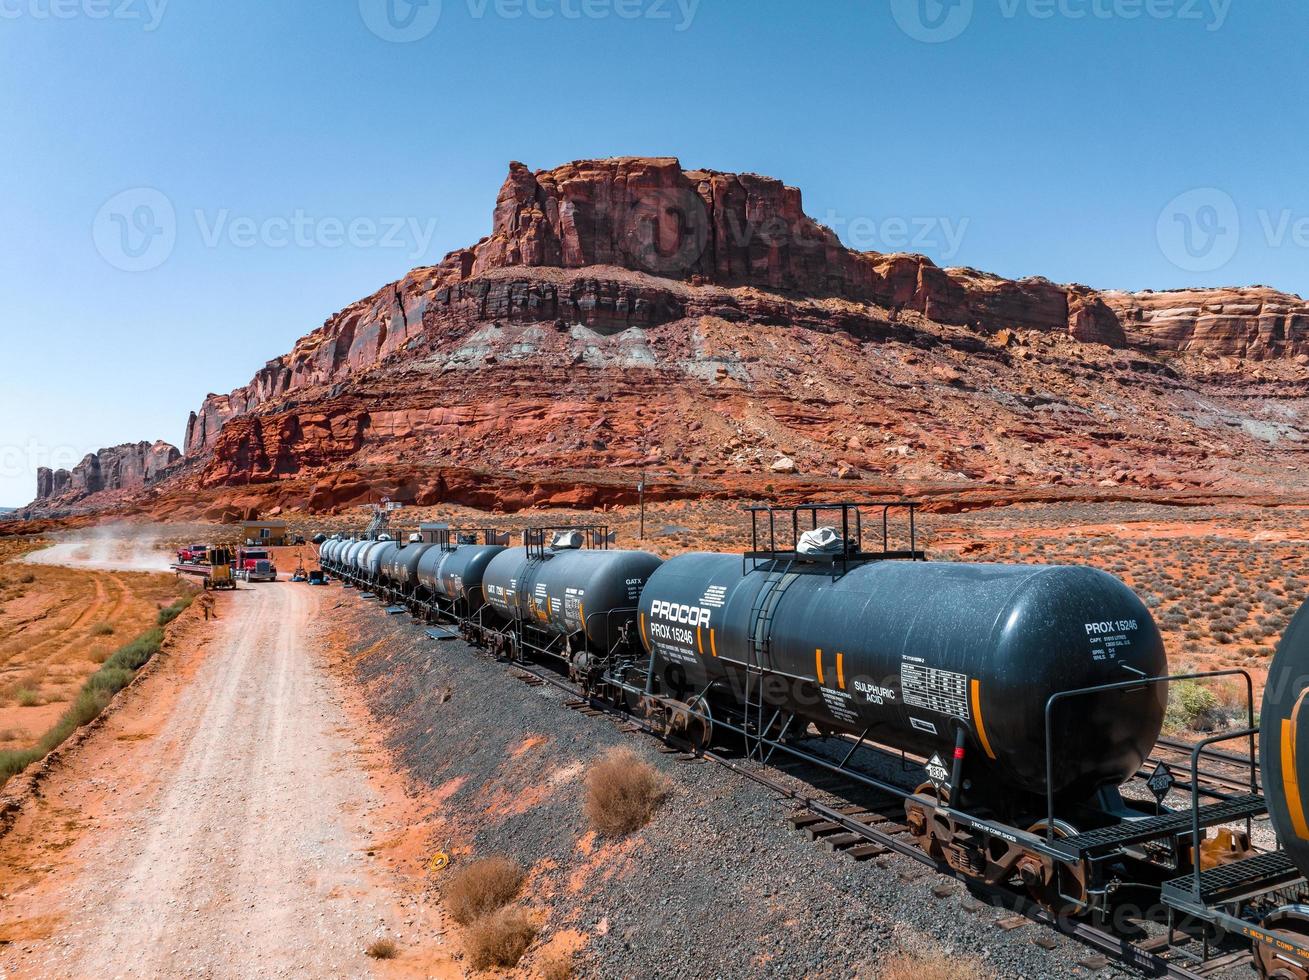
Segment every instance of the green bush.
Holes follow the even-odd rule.
[[[132,671],[140,669],[160,648],[163,638],[163,631],[158,628],[154,628],[122,647],[106,660],[101,670],[124,669]]]
[[[163,629],[156,626],[113,653],[96,672],[87,679],[74,702],[32,749],[0,751],[0,785],[44,757],[59,746],[78,729],[97,718],[114,696],[131,682],[137,671],[159,651],[164,638]],[[192,597],[187,597],[160,611],[159,618],[161,627],[176,618],[192,601]],[[21,705],[26,694],[35,699],[35,692],[21,691],[18,696]]]
[[[37,761],[45,754],[39,747],[29,749],[0,751],[0,785],[13,776],[18,774],[25,770],[28,766]]]
[[[193,602],[194,596],[186,596],[179,599],[169,606],[159,611],[157,619],[158,626],[162,627],[166,626],[179,616]]]
[[[90,680],[88,686],[83,688],[72,705],[61,718],[56,730],[62,729],[66,732],[56,745],[60,743],[76,730],[94,720],[104,709],[112,698],[114,692],[90,687]]]
[[[1182,681],[1171,684],[1165,724],[1168,729],[1176,731],[1210,732],[1229,726],[1232,716],[1239,710],[1243,714],[1245,710],[1244,706],[1235,704],[1232,698],[1225,696],[1220,698],[1214,691],[1195,681]]]
[[[126,687],[135,675],[135,671],[124,668],[106,667],[93,674],[87,681],[84,690],[105,691],[114,694]]]

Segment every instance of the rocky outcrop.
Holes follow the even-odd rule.
[[[143,442],[107,448],[88,455],[71,470],[40,468],[37,474],[37,494],[35,504],[56,501],[64,505],[70,505],[92,495],[106,491],[136,491],[155,484],[165,477],[182,459],[177,448],[165,442],[160,441],[155,443]]]
[[[1125,331],[1118,316],[1099,294],[1083,287],[1074,286],[1067,289],[1068,309],[1067,320],[1069,337],[1082,343],[1099,344],[1118,349],[1127,348],[1128,342]]]
[[[268,362],[248,384],[228,394],[210,394],[188,421],[183,449],[188,458],[202,455],[213,448],[224,423],[299,389],[336,383],[402,349],[422,328],[425,311],[440,284],[458,279],[454,275],[461,266],[456,258],[440,266],[414,270],[408,276],[330,317],[323,326],[302,338],[288,354]]]
[[[1306,302],[1266,288],[1165,293],[1108,293],[1033,277],[1014,280],[969,268],[940,268],[924,255],[856,253],[804,213],[801,191],[764,176],[684,169],[671,157],[574,162],[547,172],[513,164],[496,200],[490,235],[338,312],[232,393],[210,395],[189,421],[184,449],[205,488],[266,480],[291,481],[347,467],[445,464],[520,468],[543,464],[589,469],[650,465],[751,473],[785,455],[801,473],[913,473],[928,478],[991,478],[991,465],[967,462],[968,451],[935,452],[986,420],[973,442],[1005,455],[1009,466],[1053,478],[1070,458],[1100,485],[1125,479],[1097,460],[1117,458],[1124,417],[1158,432],[1175,424],[1160,408],[1143,412],[1134,392],[1155,383],[1158,403],[1211,369],[1195,352],[1279,362],[1268,379],[1237,362],[1234,376],[1293,385],[1309,352]],[[846,451],[847,427],[887,415],[882,446],[861,456]],[[1086,428],[1085,438],[1056,458],[1040,448],[1051,426],[1032,414],[1058,415],[1058,431]],[[948,438],[890,421],[918,416],[925,404],[954,426]],[[1159,487],[1209,477],[1199,467],[1152,476]],[[725,426],[705,406],[730,415],[765,411],[769,417]],[[855,416],[845,416],[856,391],[880,393]],[[1239,424],[1281,439],[1278,422],[1258,419]],[[1188,459],[1210,452],[1201,433]]]
[[[68,491],[71,478],[69,471],[62,469],[55,470],[45,467],[39,467],[37,474],[37,491],[36,500],[38,501],[61,496]]]
[[[673,279],[698,280],[726,286],[749,286],[812,295],[874,300],[878,290],[870,261],[843,246],[834,232],[804,214],[801,191],[770,177],[683,169],[675,158],[622,158],[576,162],[550,171],[534,172],[514,162],[497,200],[492,235],[476,247],[472,275],[513,266],[576,268],[615,266]]]
[[[1105,292],[1104,302],[1118,315],[1133,346],[1156,351],[1176,351],[1239,357],[1258,361],[1309,354],[1309,304],[1297,297],[1262,287],[1133,293]]]
[[[784,295],[850,300],[896,314],[912,310],[940,323],[972,325],[981,330],[1040,329],[1119,347],[1125,342],[1109,311],[1082,287],[1062,287],[1041,279],[1012,281],[966,269],[941,269],[924,256],[859,253],[844,247],[834,233],[804,214],[801,191],[769,177],[683,169],[675,158],[624,158],[574,163],[539,173],[515,162],[497,198],[491,235],[475,246],[452,253],[438,266],[421,268],[340,312],[299,342],[289,354],[268,363],[249,384],[228,394],[210,394],[188,422],[184,451],[187,457],[203,456],[215,447],[223,424],[300,389],[335,385],[417,345],[426,346],[451,319],[560,321],[608,332],[668,322],[681,315],[688,286],[748,287]],[[534,276],[513,275],[514,269],[591,271],[586,280],[570,279],[562,292]]]

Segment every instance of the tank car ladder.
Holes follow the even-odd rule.
[[[749,645],[749,657],[745,665],[745,688],[743,702],[745,713],[744,731],[747,758],[755,758],[766,764],[773,753],[767,737],[782,712],[779,707],[765,723],[766,704],[764,682],[771,668],[771,654],[772,624],[782,597],[793,578],[791,571],[795,559],[790,559],[781,570],[766,572],[769,578],[756,597],[750,616],[751,629]],[[789,718],[779,739],[791,722]]]

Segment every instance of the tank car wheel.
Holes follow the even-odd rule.
[[[907,823],[919,847],[939,863],[946,863],[946,848],[948,841],[948,832],[944,831],[934,816],[911,799],[905,803]],[[940,788],[929,782],[918,786],[914,792],[915,796],[927,797],[939,805],[948,805],[949,799],[948,789]]]
[[[1254,967],[1262,980],[1309,980],[1309,971],[1297,963],[1278,956],[1274,948],[1266,944],[1256,942],[1253,946]],[[1284,934],[1302,946],[1309,946],[1309,916],[1297,909],[1281,909],[1267,916],[1261,924],[1264,929]]]
[[[1040,856],[1029,854],[1018,860],[1017,871],[1030,897],[1044,908],[1056,914],[1081,915],[1089,909],[1089,897],[1084,867],[1074,868],[1067,865],[1055,865],[1051,868]],[[1077,836],[1079,832],[1076,827],[1057,818],[1054,823],[1054,836],[1061,839]],[[1029,833],[1039,836],[1046,835],[1048,820],[1041,820],[1027,829]]]
[[[1270,947],[1260,945],[1254,950],[1254,963],[1256,971],[1262,980],[1305,980],[1309,977],[1309,973],[1296,966],[1276,961],[1276,955]]]
[[[667,735],[679,738],[689,743],[696,752],[702,751],[711,744],[713,737],[713,726],[712,713],[708,702],[701,697],[687,705],[678,704],[668,710]]]

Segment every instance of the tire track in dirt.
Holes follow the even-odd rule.
[[[23,940],[0,947],[0,976],[369,976],[376,965],[363,952],[373,937],[405,933],[395,914],[403,899],[372,872],[369,815],[382,805],[360,759],[348,715],[325,668],[312,654],[322,592],[278,583],[240,591],[222,602],[221,616],[206,653],[148,736],[107,728],[77,767],[94,788],[83,819],[95,834],[83,833],[50,858],[51,871],[0,900],[0,937],[6,928]],[[77,790],[48,801],[52,809],[77,808]],[[40,838],[40,830],[27,829],[29,842]]]
[[[95,594],[80,612],[76,612],[67,624],[60,623],[50,633],[11,655],[3,667],[3,675],[10,680],[41,664],[48,664],[60,661],[71,648],[89,642],[89,635],[83,627],[93,621],[101,621],[102,612],[108,601],[108,591],[101,576],[96,574],[94,580]],[[65,605],[46,613],[41,620],[48,619],[51,614],[67,613],[69,607]],[[26,623],[10,635],[10,640],[22,634],[31,623]]]
[[[108,583],[112,585],[117,594],[112,607],[105,618],[106,622],[115,622],[123,615],[124,609],[135,595],[128,584],[124,582],[120,574],[110,573],[107,577]]]

